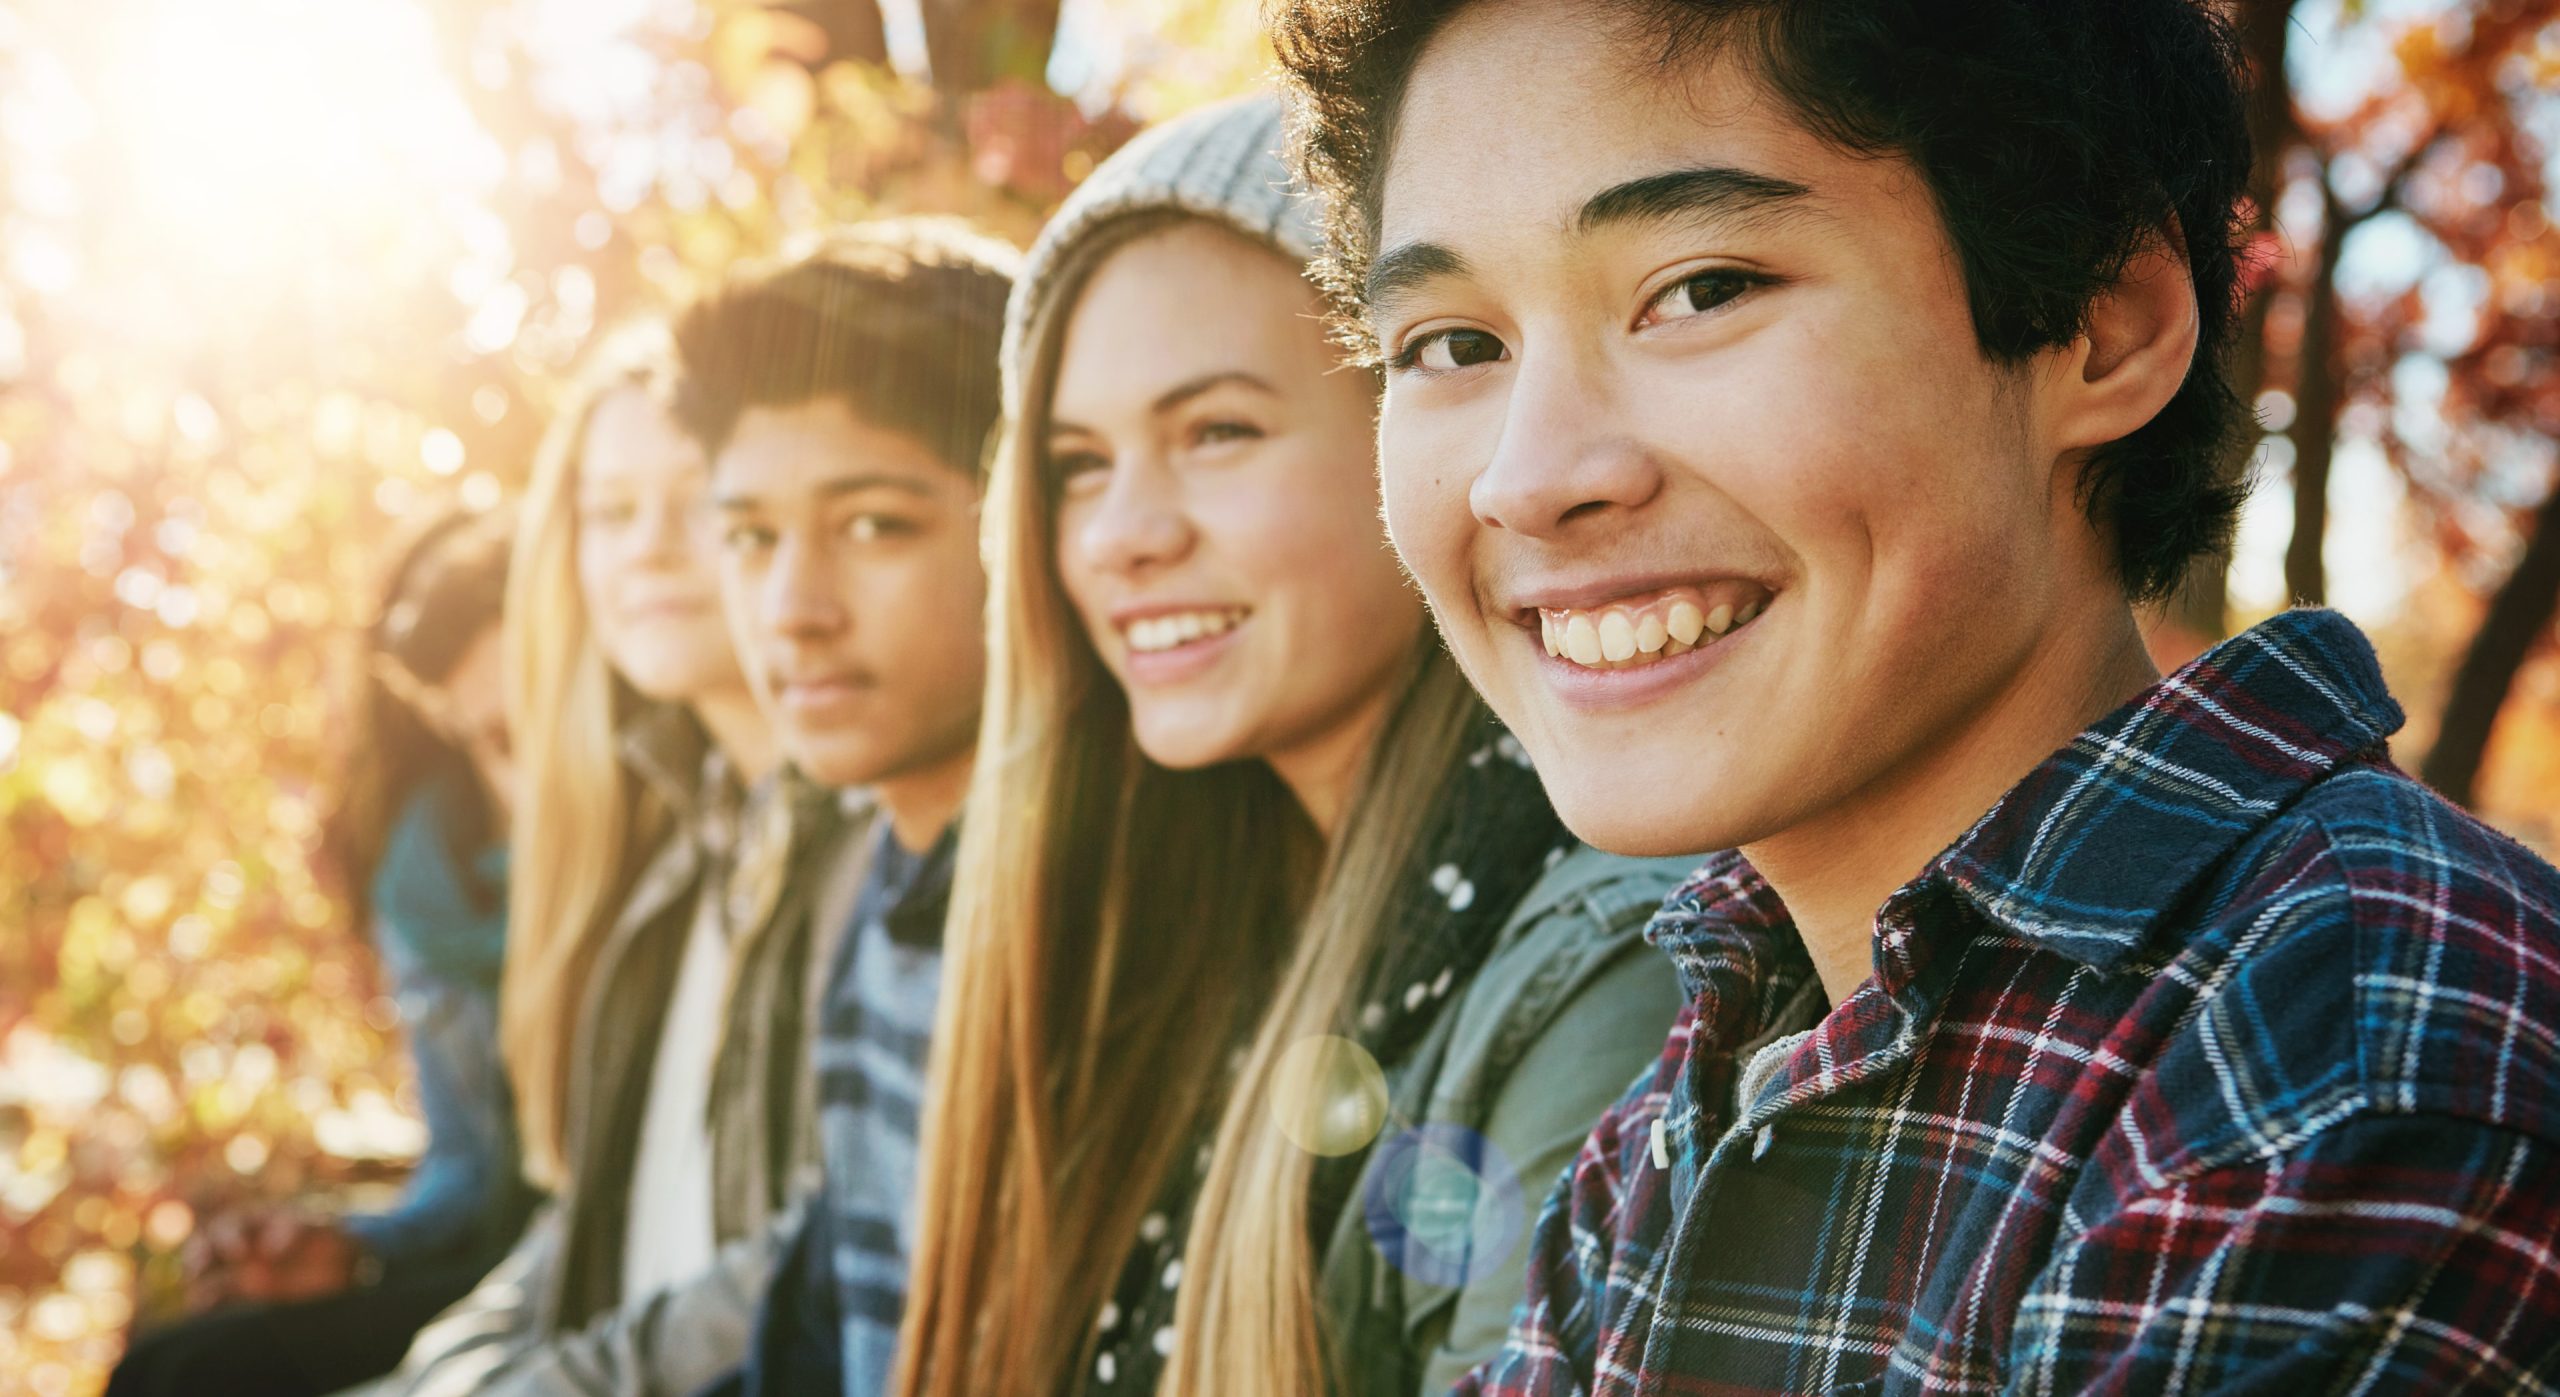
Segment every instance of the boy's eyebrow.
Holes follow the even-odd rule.
[[[929,499],[935,492],[929,484],[905,474],[881,472],[830,477],[817,483],[811,491],[816,497],[825,499],[877,489],[890,489]],[[722,513],[748,512],[763,508],[767,502],[763,496],[751,493],[723,492],[716,497],[715,506]]]
[[[1782,210],[1792,213],[1815,196],[1811,188],[1800,183],[1732,166],[1708,165],[1662,172],[1625,181],[1597,192],[1583,203],[1572,223],[1574,233],[1586,235],[1612,225],[1634,222],[1673,220],[1735,220]],[[1389,249],[1374,257],[1363,287],[1366,304],[1374,310],[1407,291],[1437,278],[1467,275],[1466,259],[1444,245],[1419,240]]]
[[[1464,258],[1444,245],[1428,242],[1411,242],[1387,249],[1373,259],[1363,286],[1363,301],[1374,310],[1407,291],[1435,279],[1465,275],[1468,269]]]
[[[1574,222],[1574,231],[1585,235],[1611,225],[1632,222],[1674,220],[1737,220],[1810,200],[1814,192],[1806,185],[1732,166],[1708,165],[1662,172],[1626,181],[1599,191],[1584,202]]]

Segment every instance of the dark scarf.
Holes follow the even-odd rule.
[[[1395,933],[1381,938],[1355,1009],[1337,1031],[1371,1053],[1392,1082],[1447,1006],[1455,1002],[1490,952],[1502,927],[1528,890],[1572,845],[1518,742],[1497,728],[1452,773],[1390,915]],[[1098,1322],[1096,1354],[1074,1388],[1095,1393],[1151,1393],[1165,1363],[1155,1336],[1171,1325],[1191,1212],[1207,1166],[1222,1101],[1205,1112],[1196,1130],[1194,1160],[1167,1180]],[[1309,1218],[1313,1243],[1320,1251],[1370,1156],[1367,1149],[1319,1160],[1312,1181]],[[1381,1139],[1399,1124],[1389,1120]]]

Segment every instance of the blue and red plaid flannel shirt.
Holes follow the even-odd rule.
[[[1525,1301],[1505,1348],[1460,1394],[1863,1392],[2553,1392],[2560,1359],[2560,873],[2392,768],[2383,743],[2401,721],[2363,636],[2332,612],[2277,617],[2187,666],[2050,758],[1878,914],[1874,977],[1821,1020],[1736,1111],[1737,1048],[1769,1035],[1814,975],[1782,904],[1742,857],[1721,855],[1672,898],[1648,934],[1676,960],[1692,999],[1656,1068],[1603,1119],[1537,1225]]]

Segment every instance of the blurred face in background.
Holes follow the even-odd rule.
[[[823,398],[788,407],[750,407],[720,449],[716,469],[723,590],[751,682],[789,757],[808,778],[830,786],[882,785],[936,771],[964,759],[973,748],[985,670],[983,623],[986,583],[977,545],[977,481],[914,436],[867,422],[840,399]]]
[[[707,469],[704,453],[651,395],[635,387],[612,393],[596,406],[587,429],[577,484],[577,562],[584,601],[609,664],[644,695],[668,702],[691,702],[725,691],[743,692],[743,678],[723,619],[712,558],[713,533],[706,503]]]
[[[448,741],[469,754],[487,790],[503,809],[515,803],[515,777],[506,708],[506,679],[500,628],[493,623],[472,640],[448,674],[437,682],[421,684],[413,679],[396,687],[419,715]]]
[[[1317,295],[1295,266],[1272,251],[1204,222],[1186,221],[1143,236],[1107,256],[1087,283],[1066,328],[1043,444],[1058,503],[1056,551],[1062,582],[1103,662],[1126,691],[1137,741],[1152,760],[1179,769],[1259,756],[1306,795],[1292,764],[1306,761],[1336,776],[1357,764],[1425,619],[1382,535],[1372,461],[1373,379],[1342,364],[1324,332]]]

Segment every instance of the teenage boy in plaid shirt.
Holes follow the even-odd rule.
[[[2330,612],[2284,614],[2162,680],[2147,660],[2133,613],[2224,537],[2236,500],[2225,467],[2247,419],[2220,367],[2236,322],[2247,145],[2234,54],[2217,12],[2186,0],[1286,0],[1274,14],[1310,179],[1334,204],[1332,286],[1387,368],[1381,447],[1388,526],[1461,663],[1532,754],[1576,834],[1630,854],[1725,846],[1653,926],[1693,999],[1658,1067],[1603,1120],[1543,1215],[1510,1345],[1464,1392],[2552,1390],[2560,1326],[2560,874],[2400,774],[2385,748],[2400,719],[2362,635]]]

